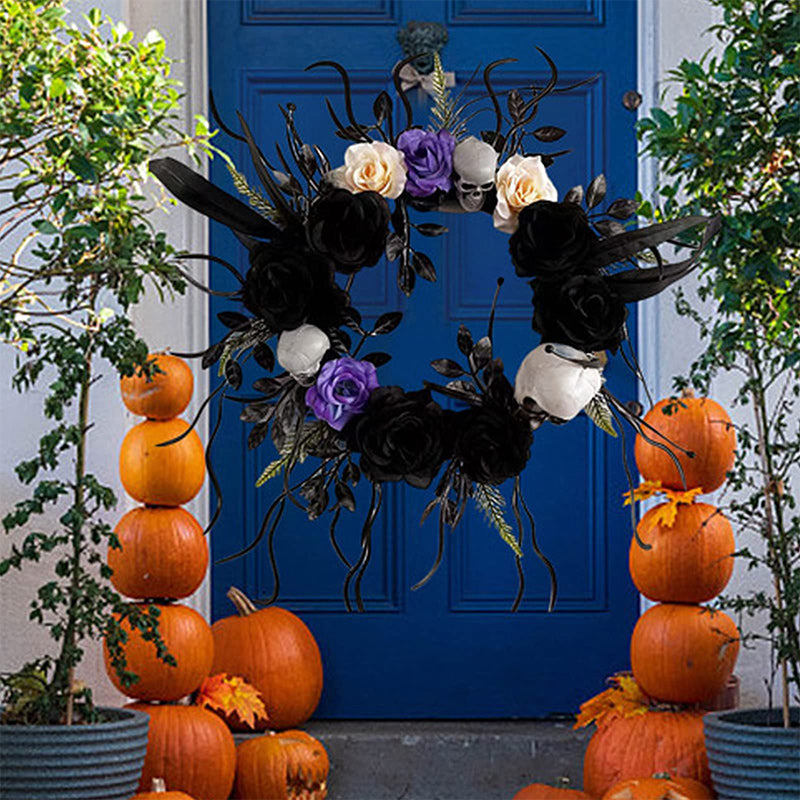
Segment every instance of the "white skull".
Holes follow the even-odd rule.
[[[498,155],[493,146],[471,136],[456,145],[453,157],[453,167],[455,174],[454,184],[458,201],[464,210],[469,212],[481,210],[487,194],[494,186],[496,168]]]
[[[561,420],[569,420],[575,417],[599,391],[603,382],[601,370],[595,367],[588,367],[565,358],[553,352],[552,345],[542,344],[530,352],[522,362],[515,378],[515,400],[521,405],[525,405],[525,399],[529,398],[546,413]],[[561,354],[573,351],[576,361],[594,361],[591,356],[564,345],[558,345],[558,349]]]

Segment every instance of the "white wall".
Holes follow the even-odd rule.
[[[168,54],[185,61],[175,72],[186,83],[187,120],[204,108],[205,72],[203,28],[205,3],[198,0],[72,0],[71,8],[85,10],[96,5],[114,17],[126,19],[139,36],[154,26],[166,37]],[[712,43],[699,35],[714,20],[713,11],[703,0],[640,0],[642,63],[655,79],[650,86],[644,78],[640,85],[646,108],[655,104],[656,85],[683,57],[696,57]],[[691,355],[700,349],[694,328],[674,315],[670,293],[648,302],[642,312],[642,339],[645,372],[657,397],[670,393],[672,375],[686,371]],[[0,635],[4,644],[0,658],[0,670],[13,669],[48,645],[40,631],[26,622],[28,602],[42,575],[39,569],[30,569],[23,575],[6,576],[0,583],[2,607]],[[6,509],[21,495],[10,467],[29,452],[42,430],[39,409],[34,405],[40,394],[21,398],[0,384],[0,435],[6,467],[0,473],[0,509]],[[172,308],[151,301],[136,312],[135,320],[154,348],[195,349],[204,345],[205,300],[195,292]],[[114,380],[106,380],[93,390],[92,413],[96,424],[90,444],[90,467],[115,486],[121,499],[125,497],[116,480],[118,444],[132,421],[123,410]],[[763,677],[768,674],[766,650],[742,652],[737,670],[743,681],[743,702],[752,705],[764,704]],[[164,223],[175,244],[202,251],[205,233],[197,217],[175,208]],[[113,703],[117,696],[104,674],[98,646],[92,647],[79,676],[95,687],[98,698]],[[764,580],[737,567],[730,589],[736,591]],[[0,375],[9,375],[13,357],[7,348],[0,348]],[[725,405],[733,393],[722,380],[715,388],[714,395]],[[202,519],[205,503],[202,497],[193,504],[193,511]],[[196,600],[198,607],[207,609],[207,591],[203,589]],[[203,396],[205,376],[198,374],[197,395]],[[650,173],[645,164],[641,173],[644,186]],[[8,545],[0,539],[0,552]],[[691,293],[691,286],[686,281],[683,286]]]

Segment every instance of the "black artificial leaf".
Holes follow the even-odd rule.
[[[361,356],[361,360],[371,363],[377,368],[386,364],[391,360],[391,355],[384,352],[374,352]]]
[[[454,380],[446,383],[446,388],[464,393],[473,395],[477,394],[477,390],[474,384],[468,381],[462,380]]]
[[[307,497],[309,504],[307,510],[308,519],[312,521],[318,518],[323,514],[329,503],[329,497],[328,492],[321,483],[318,487],[315,481],[315,485],[309,489],[309,493]]]
[[[342,315],[345,324],[359,332],[361,331],[362,317],[359,311],[352,306],[346,306],[342,311]]]
[[[422,235],[430,237],[434,237],[439,236],[447,232],[449,229],[445,226],[433,223],[422,223],[414,226],[417,231]]]
[[[555,126],[543,126],[533,131],[533,136],[538,140],[542,142],[553,142],[558,140],[566,134],[565,130]]]
[[[360,130],[353,126],[346,126],[342,129],[337,129],[335,132],[336,136],[343,139],[350,140],[358,142],[363,141],[363,136]]]
[[[430,282],[435,282],[437,277],[435,268],[430,258],[425,254],[418,252],[414,252],[412,260],[413,267],[416,272],[421,278]]]
[[[264,422],[256,425],[252,428],[248,436],[247,443],[249,449],[255,449],[264,441],[269,431],[269,422]]]
[[[435,497],[427,503],[423,511],[420,520],[420,525],[423,525],[426,520],[432,511],[439,505],[440,501],[439,497]]]
[[[607,189],[607,184],[604,174],[599,174],[591,182],[586,192],[586,204],[589,209],[596,207],[605,197]]]
[[[292,175],[290,175],[274,169],[273,174],[277,182],[280,189],[286,194],[292,197],[297,197],[303,194],[302,188],[298,180]]]
[[[224,372],[226,381],[234,390],[238,390],[241,386],[243,375],[241,365],[233,359],[229,359],[225,364],[225,368]]]
[[[520,92],[516,89],[513,89],[509,92],[507,101],[509,113],[514,122],[518,122],[522,117],[524,113],[525,102]]]
[[[403,316],[402,312],[396,311],[387,312],[379,316],[372,331],[372,335],[382,335],[387,334],[396,329],[402,320]]]
[[[225,339],[212,345],[206,350],[202,358],[201,363],[202,369],[207,369],[219,360],[225,348]]]
[[[268,371],[273,371],[275,364],[275,356],[270,346],[264,342],[259,342],[253,349],[253,356],[257,364]]]
[[[492,343],[488,336],[484,336],[475,345],[472,351],[471,358],[474,368],[478,370],[486,366],[492,358]]]
[[[222,311],[217,314],[218,320],[226,327],[230,329],[242,329],[248,325],[252,321],[247,316],[235,311]]]
[[[610,236],[626,232],[625,228],[622,224],[615,220],[601,219],[594,223],[595,228],[604,236]]]
[[[456,362],[447,358],[442,358],[431,361],[431,365],[436,372],[450,378],[456,378],[465,374],[465,370]]]
[[[499,377],[503,375],[504,371],[504,365],[502,359],[498,357],[491,360],[484,370],[484,379],[487,385],[491,384]]]
[[[493,131],[484,130],[481,133],[482,140],[492,145],[497,152],[502,152],[505,145],[505,137],[501,134],[497,134]]]
[[[353,513],[356,509],[356,504],[354,495],[351,489],[345,482],[337,480],[335,483],[335,493],[338,505]]]
[[[467,327],[463,324],[461,324],[457,334],[457,345],[460,352],[466,356],[470,356],[474,345],[471,333]]]
[[[398,286],[406,297],[410,297],[414,288],[416,280],[416,274],[408,262],[404,257],[398,270]]]
[[[330,330],[328,335],[333,349],[342,354],[349,352],[352,344],[352,339],[347,331],[340,329],[333,330]]]
[[[385,251],[387,259],[390,261],[396,260],[400,255],[404,246],[404,242],[401,236],[395,233],[390,233],[387,239]]]
[[[373,104],[373,113],[375,117],[377,125],[380,126],[384,120],[391,115],[393,103],[390,96],[385,90],[380,92]]]
[[[635,200],[623,198],[619,198],[610,205],[606,212],[607,215],[621,220],[627,219],[635,213],[639,205]]]
[[[405,229],[405,221],[406,219],[404,211],[404,207],[402,201],[396,201],[394,210],[391,215],[391,220],[394,231],[402,237]]]
[[[263,401],[247,404],[243,409],[240,415],[240,421],[247,423],[258,423],[268,421],[274,413],[276,405]]]
[[[564,202],[579,204],[583,201],[584,191],[582,185],[578,185],[571,188],[565,195],[563,201]]]
[[[314,151],[311,146],[304,143],[300,149],[300,159],[304,170],[307,175],[313,175],[317,168],[317,162]]]
[[[361,472],[359,468],[355,463],[348,461],[342,471],[342,479],[350,483],[351,485],[356,486],[360,480]]]
[[[264,394],[267,399],[277,396],[282,391],[286,384],[286,381],[279,378],[262,378],[257,380],[253,384],[253,389],[258,392]]]

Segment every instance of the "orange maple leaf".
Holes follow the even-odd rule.
[[[625,492],[623,496],[626,498],[624,504],[626,506],[636,502],[648,499],[664,491],[660,480],[654,481],[645,480],[637,487],[631,491]]]
[[[693,504],[698,495],[702,494],[702,488],[698,487],[687,490],[674,490],[663,487],[660,481],[644,481],[637,488],[624,494],[625,500],[623,505],[629,505],[636,502],[652,498],[657,495],[663,495],[665,500],[661,505],[657,506],[647,519],[647,525],[641,532],[645,533],[658,525],[668,528],[673,526],[677,516],[678,506]]]
[[[612,686],[581,704],[574,728],[585,727],[595,722],[599,727],[617,717],[631,717],[646,713],[650,705],[650,700],[642,691],[633,676],[622,676],[610,677]]]
[[[195,701],[196,705],[213,710],[218,710],[226,717],[230,716],[235,713],[242,722],[252,728],[256,727],[257,719],[268,720],[268,716],[264,703],[258,690],[239,676],[230,676],[224,673],[207,677],[198,691]]]

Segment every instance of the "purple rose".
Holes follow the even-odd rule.
[[[305,397],[306,403],[318,419],[327,423],[336,430],[341,430],[352,417],[362,412],[366,406],[372,391],[379,386],[375,366],[370,362],[344,357],[327,362],[322,368],[315,383],[308,389]]]
[[[419,129],[409,129],[400,134],[397,141],[397,148],[404,153],[407,172],[406,190],[412,197],[426,197],[431,195],[438,189],[449,191],[452,185],[453,157],[456,140],[446,129],[435,133]]]

